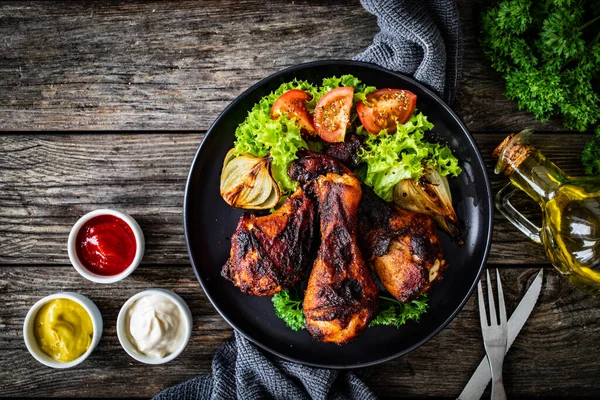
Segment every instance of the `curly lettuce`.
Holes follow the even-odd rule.
[[[397,131],[391,134],[384,130],[377,135],[370,135],[359,126],[357,133],[365,135],[365,146],[358,154],[360,161],[364,162],[365,166],[358,174],[364,183],[373,188],[376,194],[387,201],[392,201],[393,195],[393,187],[403,179],[419,179],[427,167],[437,169],[442,176],[452,175],[456,176],[462,172],[457,159],[452,153],[448,146],[435,143],[430,143],[424,140],[425,132],[433,128],[433,124],[428,121],[426,117],[421,112],[413,114],[408,122],[404,124],[397,124]]]
[[[376,317],[370,322],[369,327],[377,326],[381,325],[386,326],[392,326],[399,328],[410,320],[418,321],[422,315],[426,312],[429,306],[428,301],[428,295],[425,293],[415,299],[405,303],[401,302],[396,299],[380,295],[379,297],[381,304],[380,310]],[[303,310],[302,305],[304,299],[299,293],[300,289],[297,286],[290,290],[284,290],[276,294],[272,298],[272,302],[276,316],[284,321],[289,328],[295,331],[301,330],[305,328],[306,320]]]
[[[319,89],[305,81],[294,81],[282,84],[279,88],[256,103],[246,118],[237,128],[235,133],[236,139],[234,145],[237,154],[249,154],[256,157],[263,157],[269,154],[272,159],[271,172],[283,195],[293,192],[297,187],[297,183],[291,180],[287,173],[289,165],[296,157],[296,152],[300,149],[307,149],[308,145],[301,135],[301,130],[295,123],[295,119],[282,114],[277,120],[271,119],[270,112],[275,101],[288,90],[299,89],[303,90],[315,97]]]
[[[422,315],[426,312],[429,306],[428,301],[428,295],[425,293],[419,297],[409,302],[403,303],[394,298],[379,296],[381,303],[380,310],[376,318],[370,322],[369,327],[381,325],[386,326],[394,326],[398,329],[407,322],[411,320],[418,321]]]
[[[303,298],[298,293],[299,289],[297,287],[292,290],[283,290],[272,297],[272,304],[273,304],[276,316],[284,321],[289,328],[295,331],[304,329],[306,321],[302,308]]]
[[[246,118],[238,127],[235,132],[236,140],[234,144],[237,154],[249,154],[256,157],[263,157],[269,154],[272,159],[271,172],[283,195],[289,194],[296,190],[298,184],[290,179],[287,173],[290,163],[296,158],[296,152],[301,149],[321,150],[322,146],[319,142],[307,143],[301,135],[301,130],[295,123],[295,118],[290,118],[286,115],[282,115],[276,120],[271,119],[270,112],[274,103],[281,95],[289,90],[296,89],[304,90],[312,96],[312,100],[306,104],[308,110],[312,112],[320,98],[330,90],[342,86],[352,86],[355,90],[354,101],[365,99],[367,94],[373,92],[377,88],[363,84],[358,78],[351,75],[344,75],[340,77],[324,78],[322,85],[318,87],[306,81],[298,80],[282,84],[278,89],[261,99],[252,109]]]

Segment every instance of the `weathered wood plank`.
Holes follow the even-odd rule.
[[[103,397],[108,396],[131,397],[150,397],[163,388],[209,372],[214,351],[231,336],[231,330],[211,306],[195,279],[191,268],[175,267],[141,268],[124,281],[107,286],[94,284],[83,279],[69,267],[30,268],[5,266],[0,268],[0,302],[3,306],[0,316],[0,347],[2,351],[2,367],[0,371],[0,396],[60,396]],[[553,396],[560,395],[597,397],[600,393],[600,386],[597,380],[600,368],[593,350],[600,346],[600,299],[594,299],[573,288],[548,268],[540,301],[507,357],[504,372],[508,396]],[[472,298],[451,324],[431,341],[404,357],[375,367],[370,372],[368,383],[379,396],[394,397],[457,396],[484,354],[475,299]],[[53,370],[38,363],[27,353],[22,336],[22,323],[29,308],[41,297],[61,290],[71,290],[89,296],[103,312],[105,329],[98,349],[81,366],[68,370]],[[134,361],[120,348],[115,330],[116,319],[119,309],[129,296],[150,287],[160,287],[174,290],[184,298],[191,308],[194,318],[192,340],[180,358],[164,366],[148,366]],[[538,269],[508,269],[502,271],[508,310],[512,312]]]
[[[260,79],[286,67],[305,62],[328,59],[349,59],[368,47],[378,30],[375,18],[360,7],[358,0],[320,2],[279,0],[266,2],[258,0],[207,0],[200,2],[187,0],[168,2],[97,2],[90,6],[78,3],[57,1],[2,2],[0,8],[0,130],[111,130],[134,129],[205,130],[225,106],[244,90]],[[481,8],[477,0],[461,0],[459,4],[465,44],[464,72],[456,110],[473,131],[503,131],[526,126],[547,130],[561,130],[558,122],[540,124],[529,113],[518,111],[516,105],[503,97],[504,82],[483,57],[478,41],[478,22]]]
[[[66,248],[68,233],[78,217],[94,209],[106,207],[120,209],[133,215],[139,222],[146,235],[147,247],[144,264],[188,264],[188,258],[183,237],[182,210],[184,189],[190,165],[203,134],[187,134],[87,135],[54,135],[0,136],[0,263],[28,265],[57,264],[69,264]],[[490,264],[540,264],[547,263],[541,247],[529,242],[501,216],[497,213]],[[547,156],[569,173],[582,173],[577,156],[590,136],[579,134],[540,134],[536,140]],[[503,138],[505,134],[477,134],[476,138],[486,160],[495,192],[507,182],[506,178],[493,175],[493,162],[490,156],[491,151]],[[537,216],[537,205],[524,201],[526,216]]]
[[[367,46],[377,30],[374,17],[363,10],[358,1],[323,4],[306,2],[214,1],[149,2],[128,4],[116,3],[97,3],[93,7],[65,2],[12,3],[3,5],[0,11],[0,35],[6,38],[0,44],[0,106],[5,118],[4,129],[192,129],[206,129],[222,109],[241,92],[258,80],[285,67],[312,60],[336,58],[348,59]]]
[[[119,209],[135,216],[145,233],[147,249],[144,261],[150,263],[163,262],[187,263],[187,256],[183,239],[182,216],[183,194],[188,171],[202,135],[137,135],[11,136],[0,138],[0,216],[0,251],[2,262],[43,264],[48,263],[69,263],[65,244],[72,225],[78,217],[93,209],[106,207]]]
[[[94,284],[78,276],[72,268],[62,267],[38,268],[20,268],[2,266],[0,270],[0,303],[3,307],[0,317],[0,346],[3,355],[0,375],[0,396],[14,395],[42,396],[115,397],[150,397],[166,386],[178,383],[189,377],[210,372],[210,362],[216,349],[231,336],[231,328],[216,312],[205,296],[196,279],[192,269],[179,267],[141,268],[124,281],[109,286]],[[28,309],[39,299],[49,294],[67,290],[82,293],[96,303],[103,315],[104,323],[103,337],[96,351],[80,366],[64,372],[45,367],[35,361],[28,353],[22,337],[22,325]],[[134,360],[121,349],[116,333],[116,319],[121,306],[133,294],[152,287],[158,287],[174,290],[188,303],[193,315],[193,336],[184,353],[171,363],[160,366],[146,366]]]
[[[595,377],[598,366],[593,356],[584,354],[600,344],[600,340],[594,333],[600,331],[600,324],[595,320],[600,300],[573,288],[553,270],[546,269],[542,291],[536,307],[506,357],[503,372],[504,381],[508,397],[583,397],[596,398],[600,393],[600,387]],[[456,397],[467,382],[484,354],[481,336],[476,296],[472,296],[469,302],[454,321],[434,339],[418,350],[400,359],[375,367],[372,374],[379,395],[392,397],[415,397],[424,395]],[[510,315],[524,294],[525,289],[538,270],[526,270],[510,269],[501,271],[507,307]],[[481,398],[489,398],[489,392]],[[438,384],[442,386],[442,391],[437,389]],[[428,364],[436,367],[429,370]]]

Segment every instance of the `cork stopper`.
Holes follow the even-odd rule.
[[[495,172],[497,174],[503,173],[508,176],[532,153],[534,149],[533,146],[528,143],[528,137],[532,132],[531,130],[527,129],[519,133],[514,133],[506,137],[492,153],[492,157],[497,161]]]

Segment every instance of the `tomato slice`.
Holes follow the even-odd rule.
[[[386,128],[389,133],[394,133],[397,129],[396,123],[404,124],[409,120],[415,108],[417,96],[412,92],[405,90],[385,88],[376,91],[366,96],[366,101],[371,105],[366,105],[362,101],[358,102],[356,107],[358,116],[364,128],[370,133],[376,135],[382,130]]]
[[[291,118],[295,118],[297,125],[307,133],[311,135],[315,135],[315,128],[310,114],[306,108],[306,103],[312,99],[312,96],[303,90],[293,89],[284,93],[275,101],[270,114],[272,119],[278,119],[281,114],[286,114]]]
[[[346,130],[350,123],[350,113],[352,108],[354,88],[350,87],[339,87],[328,92],[320,99],[315,108],[314,116],[314,120],[316,131],[323,140],[331,143],[344,141]]]

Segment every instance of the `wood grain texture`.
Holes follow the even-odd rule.
[[[25,268],[0,268],[0,302],[3,306],[0,316],[0,346],[2,350],[0,380],[0,397],[9,395],[99,397],[151,397],[163,388],[180,382],[195,375],[209,373],[212,357],[218,346],[231,337],[232,331],[228,324],[217,314],[200,287],[191,268],[165,266],[158,268],[140,268],[124,281],[106,286],[92,283],[79,276],[72,267]],[[38,363],[28,353],[22,337],[22,326],[27,311],[36,301],[45,296],[59,291],[73,291],[83,294],[95,302],[103,315],[104,329],[101,341],[94,353],[80,366],[64,371],[48,368]],[[173,290],[187,302],[193,314],[193,334],[190,342],[180,357],[167,365],[148,366],[135,361],[121,348],[116,333],[116,320],[120,308],[127,299],[136,293],[152,287],[158,287]]]
[[[552,270],[546,269],[542,291],[536,307],[506,357],[503,372],[508,398],[564,396],[572,398],[579,397],[598,397],[600,390],[596,378],[598,365],[593,356],[585,353],[599,345],[600,339],[594,335],[600,330],[600,324],[595,319],[598,312],[595,308],[600,303],[600,299],[595,299],[572,287]],[[461,391],[484,354],[482,346],[476,295],[472,297],[454,321],[434,339],[418,350],[400,359],[375,367],[372,375],[379,394],[386,397],[413,396],[441,396],[455,398]],[[509,316],[512,312],[538,270],[504,269],[501,274]],[[481,398],[489,398],[489,391]],[[420,387],[414,386],[414,382],[420,382]],[[445,361],[438,363],[440,357]]]
[[[288,66],[322,59],[349,59],[367,47],[378,30],[374,17],[362,9],[358,0],[309,1],[209,0],[148,1],[124,2],[113,0],[98,2],[36,1],[5,1],[0,3],[0,130],[116,131],[111,134],[0,135],[0,396],[59,397],[151,397],[163,388],[209,372],[214,351],[231,337],[233,331],[215,311],[197,283],[187,257],[182,224],[183,193],[189,167],[205,130],[234,98],[257,81]],[[600,397],[600,369],[595,350],[600,347],[600,300],[586,296],[548,268],[540,301],[508,355],[503,373],[509,397]],[[564,134],[559,120],[542,124],[503,97],[503,78],[492,70],[479,48],[479,23],[483,0],[458,0],[465,45],[463,77],[454,109],[475,135],[491,175],[494,194],[507,180],[493,175],[490,153],[509,131],[529,127],[545,132],[535,137],[544,153],[568,173],[581,174],[578,157],[589,134]],[[405,357],[371,368],[366,382],[380,397],[457,397],[484,354],[475,299],[471,298],[455,320],[436,337]],[[27,311],[42,296],[64,290],[78,291],[95,301],[104,316],[105,330],[99,347],[85,363],[70,370],[53,370],[38,363],[26,352],[21,328]],[[142,267],[124,281],[104,287],[82,279],[69,264],[65,246],[71,225],[83,214],[99,207],[113,207],[133,214],[145,232],[147,248]],[[115,330],[117,311],[128,297],[151,286],[172,289],[188,301],[195,319],[192,339],[182,356],[165,366],[147,366],[134,361],[120,347]],[[509,312],[513,310],[540,266],[548,266],[541,247],[529,241],[497,213],[489,264],[501,267]],[[538,214],[537,205],[525,199],[517,204],[530,219]]]
[[[114,208],[130,213],[138,220],[146,236],[145,264],[189,264],[183,235],[182,212],[185,184],[191,163],[203,134],[147,134],[125,135],[121,134],[0,136],[0,264],[41,265],[69,265],[66,244],[70,228],[81,215],[98,208]],[[489,264],[543,264],[547,262],[540,246],[528,241],[500,215],[496,212],[493,242]],[[577,156],[590,136],[581,134],[540,134],[536,139],[547,156],[569,173],[582,173]],[[495,193],[507,182],[506,178],[494,175],[490,152],[504,138],[505,134],[477,134],[476,138],[486,162]],[[526,215],[532,217],[539,214],[537,205],[530,201],[523,201],[522,206]]]
[[[123,397],[150,397],[165,387],[211,371],[211,361],[216,348],[230,338],[232,331],[211,306],[195,279],[191,268],[172,266],[141,268],[124,281],[106,287],[83,280],[71,267],[50,267],[46,268],[0,268],[0,302],[3,306],[0,316],[0,396],[36,396]],[[504,373],[507,391],[510,397],[559,395],[599,397],[600,391],[597,380],[600,370],[594,350],[600,346],[600,299],[595,299],[573,288],[551,269],[547,269],[541,297],[532,315],[507,356]],[[405,356],[370,369],[367,382],[378,396],[394,398],[435,396],[457,397],[484,354],[475,299],[473,296],[454,321],[431,341]],[[97,350],[80,366],[66,370],[53,370],[38,363],[27,353],[22,336],[22,323],[29,308],[43,296],[63,290],[72,290],[86,295],[96,303],[104,316],[104,333]],[[161,366],[148,366],[134,361],[120,347],[115,331],[116,317],[120,308],[129,296],[150,287],[172,289],[183,297],[192,310],[194,325],[191,341],[183,354],[171,363]],[[508,311],[513,311],[538,269],[508,269],[502,271]]]
[[[111,1],[88,3],[56,1],[7,1],[0,4],[0,130],[113,130],[132,129],[205,130],[230,101],[257,81],[286,67],[305,62],[328,59],[349,59],[367,48],[378,31],[375,18],[363,9],[357,0],[333,1],[188,0],[184,1],[115,2]],[[473,131],[502,131],[529,126],[544,130],[562,130],[560,122],[540,123],[503,96],[504,82],[484,58],[478,42],[481,1],[461,0],[459,6],[465,44],[463,78],[455,109]]]
[[[362,9],[358,1],[333,1],[326,4],[314,2],[213,0],[209,1],[144,2],[140,3],[102,2],[91,7],[70,2],[5,3],[1,6],[0,49],[0,108],[6,117],[4,129],[206,129],[221,110],[239,94],[258,80],[285,67],[312,60],[337,58],[347,59],[367,47],[377,30],[375,19]]]

